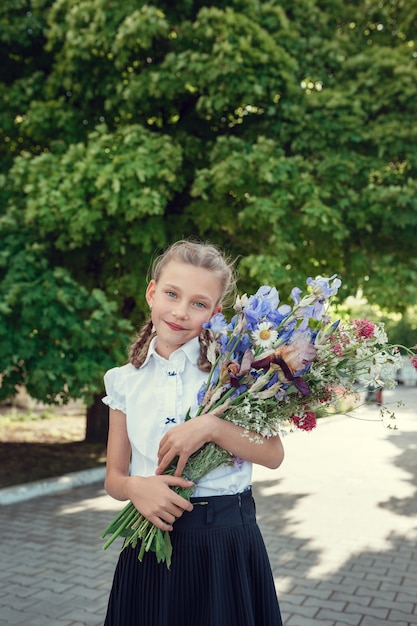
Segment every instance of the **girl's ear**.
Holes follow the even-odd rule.
[[[222,312],[222,307],[223,309],[222,305],[220,305],[214,309],[210,317],[210,319],[216,314]]]
[[[149,283],[146,290],[145,294],[146,300],[149,306],[151,307],[153,300],[155,292],[155,286],[156,284],[154,279],[152,279]]]

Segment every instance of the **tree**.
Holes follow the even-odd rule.
[[[1,50],[5,61],[0,72],[0,89],[5,105],[0,115],[2,133],[0,193],[3,209],[0,228],[5,245],[0,273],[0,289],[8,296],[11,284],[26,284],[13,263],[17,248],[20,267],[31,266],[32,284],[45,285],[46,273],[56,287],[37,290],[33,311],[54,310],[62,284],[81,302],[71,311],[71,320],[83,329],[90,319],[92,353],[106,353],[106,359],[94,359],[104,367],[91,366],[91,388],[98,389],[105,366],[122,362],[127,335],[145,316],[143,294],[150,255],[174,240],[191,235],[212,240],[240,259],[241,290],[253,290],[261,282],[276,284],[284,300],[295,283],[302,287],[306,275],[340,273],[344,283],[342,298],[361,289],[372,304],[403,312],[416,298],[416,180],[417,146],[414,120],[417,89],[414,38],[417,2],[362,0],[352,3],[311,0],[272,2],[249,0],[220,1],[209,5],[190,0],[179,3],[96,0],[5,0],[0,9]],[[19,336],[31,332],[20,296],[8,302],[1,338],[9,341],[0,369],[9,372],[12,363],[23,362],[26,380],[53,349],[52,342],[41,343],[37,333],[30,339],[35,357],[30,361]],[[49,398],[83,395],[86,381],[62,359],[54,361],[53,371],[68,396],[57,393],[58,383],[51,384]],[[34,397],[45,396],[43,386],[31,385]],[[1,392],[11,395],[15,378]],[[91,314],[102,311],[102,326]],[[107,323],[113,336],[101,332]],[[11,319],[15,334],[9,336]]]
[[[13,234],[5,242],[7,252],[1,256],[0,271],[6,275],[0,286],[0,326],[2,370],[0,393],[0,400],[14,395],[20,386],[25,386],[31,396],[47,403],[65,403],[71,398],[83,398],[87,405],[95,407],[99,419],[87,421],[86,441],[105,441],[107,433],[107,423],[99,409],[103,395],[101,381],[103,368],[110,368],[125,357],[132,327],[128,320],[118,319],[116,312],[116,304],[108,299],[102,290],[94,288],[89,291],[74,280],[63,267],[49,267],[40,245],[30,241],[30,235],[24,231],[19,239]]]

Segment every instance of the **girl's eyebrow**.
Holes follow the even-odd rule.
[[[194,294],[191,299],[198,300],[204,300],[208,302],[211,302],[211,298],[207,295],[201,294]],[[181,288],[173,284],[168,283],[164,285],[165,290],[166,289],[171,289],[174,291],[182,292]]]

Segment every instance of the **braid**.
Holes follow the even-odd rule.
[[[207,353],[210,342],[210,334],[208,330],[204,329],[199,336],[200,349],[200,353],[197,361],[197,365],[200,370],[204,372],[210,372],[211,368],[211,364],[207,357]]]
[[[153,328],[152,318],[149,318],[140,331],[130,348],[129,353],[129,362],[137,368],[141,366],[145,360],[150,342],[156,334]]]

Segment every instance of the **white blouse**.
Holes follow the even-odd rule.
[[[149,476],[154,475],[157,465],[157,454],[160,441],[166,431],[176,424],[182,423],[188,410],[193,417],[198,409],[197,393],[208,375],[198,369],[199,343],[198,338],[193,339],[170,355],[168,360],[158,355],[155,349],[157,338],[153,338],[145,362],[139,369],[130,364],[114,368],[106,372],[104,379],[106,394],[102,401],[111,408],[120,410],[126,414],[127,430],[132,449],[131,468],[131,475]],[[198,484],[192,496],[231,495],[244,491],[250,486],[252,474],[252,464],[246,460],[232,465],[224,465],[210,472]]]

